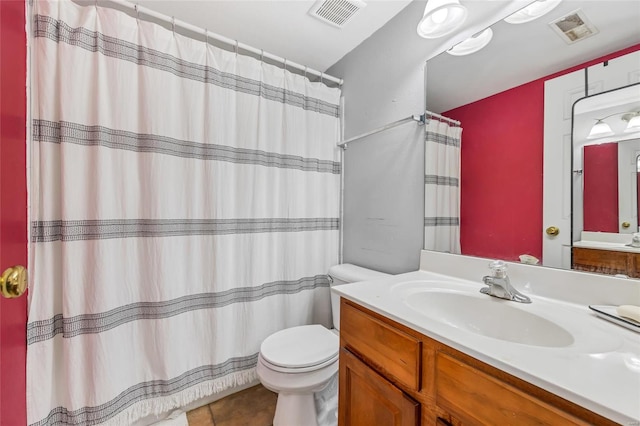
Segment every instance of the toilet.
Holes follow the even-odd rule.
[[[330,330],[321,325],[308,325],[293,327],[276,332],[265,339],[261,345],[257,366],[257,374],[264,387],[278,394],[275,416],[273,422],[273,426],[318,426],[318,413],[314,396],[332,384],[334,388],[337,383],[339,344],[339,309],[340,297],[331,293],[331,304],[334,329]],[[349,264],[339,264],[328,269],[332,287],[343,284],[371,280],[388,276],[387,274]],[[331,399],[333,406],[333,420],[324,421],[326,414],[319,416],[323,419],[320,423],[335,424],[337,404],[337,394],[334,390]]]

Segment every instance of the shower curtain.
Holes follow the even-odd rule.
[[[128,424],[147,415],[162,413],[217,392],[257,379],[255,368],[261,340],[279,329],[313,322],[331,325],[327,269],[338,261],[340,163],[338,149],[340,92],[249,57],[222,50],[113,9],[78,5],[68,0],[38,1],[34,5],[31,185],[30,307],[28,325],[27,384],[28,424],[33,425],[59,425]]]
[[[460,151],[462,127],[452,126],[445,122],[430,120],[425,126],[426,133],[425,138],[425,208],[424,231],[424,249],[460,254],[460,193],[459,189],[460,181]]]

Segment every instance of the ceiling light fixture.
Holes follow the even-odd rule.
[[[610,126],[601,119],[598,119],[596,123],[592,128],[586,139],[595,139],[609,136],[613,136],[615,134],[612,130]]]
[[[623,120],[628,122],[627,126],[624,131],[625,133],[636,132],[640,132],[640,111],[634,113],[626,114],[622,117]]]
[[[456,0],[429,0],[426,5],[423,16],[418,25],[417,32],[421,37],[430,39],[437,38],[450,34],[463,24],[467,15],[467,9]]]
[[[608,118],[622,115],[621,120],[627,122],[627,125],[624,131],[625,133],[636,132],[640,132],[640,111],[631,111],[629,112],[619,112],[597,119],[588,136],[587,139],[594,139],[611,136],[616,134],[604,120]]]
[[[505,18],[504,21],[511,24],[521,24],[529,22],[538,18],[548,13],[560,4],[561,0],[539,0]]]
[[[452,55],[459,56],[468,55],[476,52],[480,50],[486,46],[492,39],[493,33],[491,28],[488,28],[483,31],[459,43],[446,52]]]

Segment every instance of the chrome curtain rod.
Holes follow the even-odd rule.
[[[282,64],[286,67],[290,67],[295,68],[306,73],[316,75],[322,80],[330,81],[339,85],[343,85],[343,80],[326,74],[297,63],[237,41],[195,26],[169,16],[159,13],[126,0],[107,0],[106,3],[113,3],[130,10],[138,15],[143,14],[171,24],[174,28],[179,27],[198,34],[204,35],[207,39],[211,38],[234,47],[236,50],[240,49],[251,52],[260,56]],[[99,1],[95,0],[97,5]],[[103,4],[103,0],[99,2]]]
[[[355,136],[341,142],[337,146],[341,148],[346,149],[348,143],[355,141],[374,134],[402,125],[406,123],[414,121],[424,125],[425,119],[425,115],[411,115],[411,116],[404,118],[368,132]]]
[[[419,116],[415,115],[410,116],[365,133],[355,136],[341,142],[337,146],[341,148],[346,149],[348,143],[352,142],[377,133],[399,126],[412,121],[418,122],[420,124],[425,124],[427,117],[431,117],[449,122],[457,126],[461,125],[460,121],[454,120],[436,113],[426,111],[425,114]]]

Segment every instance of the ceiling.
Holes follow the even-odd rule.
[[[462,58],[443,53],[427,62],[427,108],[435,112],[444,112],[500,92],[630,46],[640,43],[640,0],[564,0],[556,9],[541,18],[525,24],[515,25],[500,21],[493,25],[494,36],[490,44],[479,52]],[[547,24],[579,8],[583,10],[587,17],[598,29],[599,33],[570,45],[561,39]]]
[[[256,1],[244,0],[225,1],[217,0],[132,0],[142,6],[208,30],[298,63],[323,72],[366,39],[409,4],[411,0],[367,0],[365,5],[342,29],[331,26],[307,13],[316,1],[300,0],[279,1],[267,0]]]
[[[469,10],[467,23],[449,38],[426,40],[418,37],[414,27],[396,36],[404,41],[405,49],[415,53],[421,61],[430,58],[427,63],[427,108],[434,112],[442,112],[483,98],[640,42],[640,0],[565,0],[549,14],[526,24],[514,25],[499,21],[493,25],[494,37],[490,44],[478,53],[458,58],[445,53],[433,56],[496,20],[496,16],[508,16],[507,10],[514,10],[527,4],[533,0],[460,0]],[[365,0],[366,4],[343,29],[333,27],[309,15],[314,0],[131,0],[147,8],[211,31],[323,72],[342,58],[412,3],[416,10],[415,25],[426,2],[422,0]],[[600,31],[596,35],[571,45],[567,44],[549,27],[548,23],[580,8]]]

